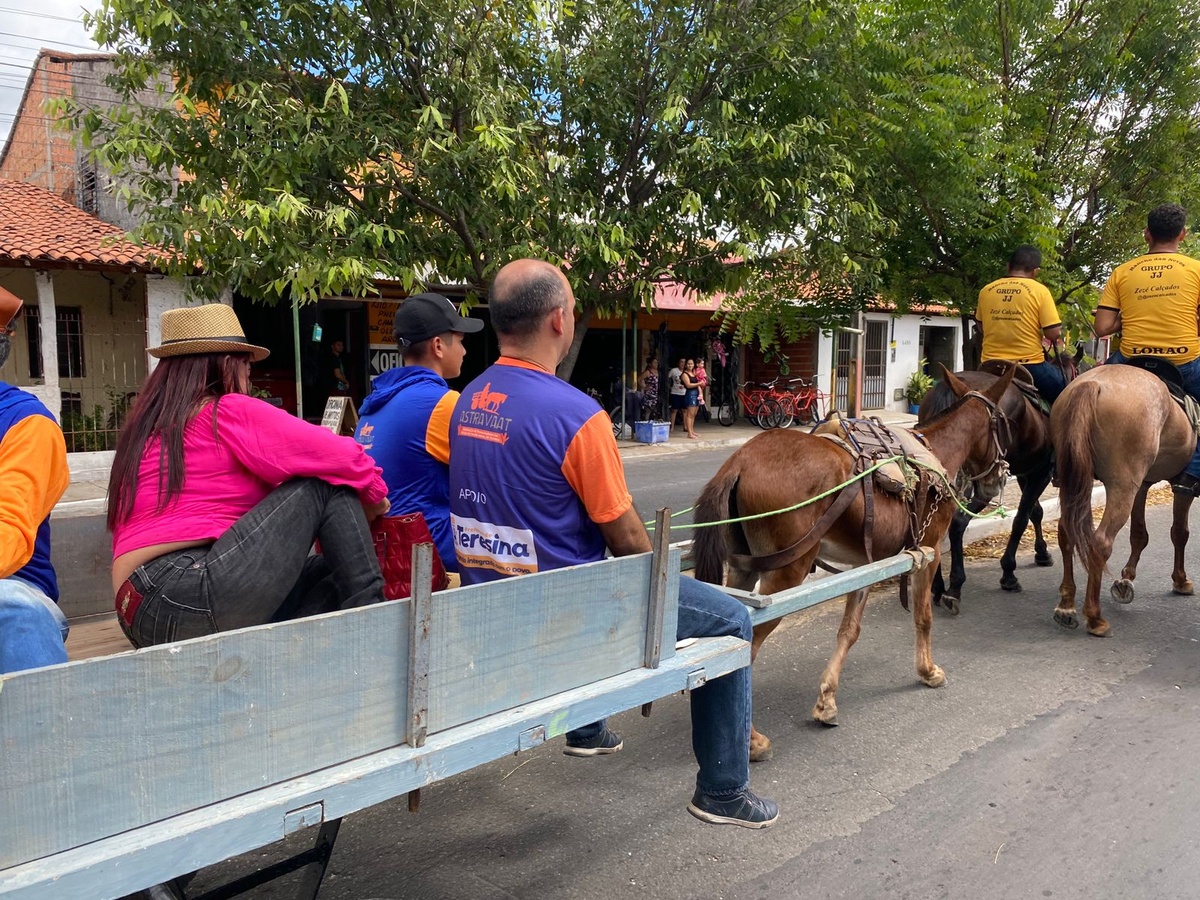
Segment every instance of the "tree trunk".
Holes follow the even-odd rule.
[[[588,329],[594,310],[590,308],[583,309],[579,318],[575,323],[575,332],[571,346],[567,355],[557,368],[556,375],[563,380],[569,382],[579,355],[582,343]]]

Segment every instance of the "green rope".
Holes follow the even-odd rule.
[[[963,502],[943,471],[933,466],[899,454],[879,460],[873,465],[847,480],[822,493],[787,507],[762,513],[704,523],[670,525],[668,530],[697,529],[756,520],[794,511],[817,502],[836,493],[890,463],[905,460],[909,463],[925,469],[939,478],[946,487],[949,495],[954,501],[958,509],[973,519],[1006,518],[1009,513],[1003,505],[999,505],[993,511],[977,513],[971,511]],[[655,530],[656,523],[653,519],[642,523],[651,531]],[[693,511],[695,506],[672,514],[671,518]]]

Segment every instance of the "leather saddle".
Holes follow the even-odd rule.
[[[919,436],[906,429],[896,429],[886,426],[877,418],[858,419],[844,418],[834,413],[811,432],[838,445],[856,460],[856,470],[866,469],[885,459],[898,456],[899,460],[892,460],[876,469],[873,476],[876,484],[884,491],[911,501],[924,469],[942,477],[933,479],[932,484],[943,486],[947,483],[946,473],[941,463]]]
[[[1168,360],[1155,356],[1144,355],[1127,358],[1126,364],[1151,372],[1162,381],[1175,401],[1188,417],[1194,431],[1200,436],[1200,404],[1185,391],[1182,376],[1177,367]]]
[[[1031,375],[1024,365],[1016,364],[1012,385],[1031,401],[1038,410],[1048,416],[1050,412],[1050,405],[1038,391]],[[988,360],[980,365],[978,370],[998,377],[1004,375],[1013,363],[1006,360]]]

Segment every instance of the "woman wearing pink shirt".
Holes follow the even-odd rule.
[[[113,584],[118,618],[127,637],[138,647],[373,603],[382,599],[383,582],[367,522],[388,509],[387,491],[378,468],[351,438],[338,436],[250,396],[250,363],[266,358],[268,350],[248,343],[232,309],[218,303],[163,312],[162,345],[147,352],[161,360],[146,382],[119,437],[109,484],[108,526],[113,535]],[[309,556],[314,540],[320,540],[322,554]]]

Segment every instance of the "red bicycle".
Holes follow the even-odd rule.
[[[718,421],[724,426],[732,426],[737,416],[737,408],[740,403],[746,417],[761,428],[781,427],[785,421],[790,425],[793,418],[785,413],[780,394],[776,389],[777,380],[753,385],[749,381],[738,385],[732,401],[722,404],[718,412]]]
[[[827,395],[819,389],[817,375],[810,380],[799,378],[789,380],[789,385],[794,385],[790,398],[790,411],[798,422],[802,424],[814,424],[824,418]]]

